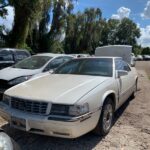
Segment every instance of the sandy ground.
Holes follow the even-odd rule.
[[[113,126],[109,134],[105,137],[100,137],[90,133],[79,138],[74,140],[70,140],[50,137],[43,136],[26,133],[21,131],[9,128],[9,127],[3,119],[0,119],[0,126],[11,136],[16,140],[23,150],[150,150],[150,82],[146,73],[147,72],[150,76],[150,62],[138,62],[136,67],[137,67],[139,75],[139,80],[138,91],[134,100],[127,101],[125,105],[119,109],[115,115],[115,121]]]

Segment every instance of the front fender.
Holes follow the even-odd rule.
[[[114,101],[115,99],[115,107],[116,109],[117,101],[117,93],[115,91],[111,90],[107,91],[106,91],[103,96],[102,99],[101,107],[102,106],[103,106],[105,100],[110,94],[114,94],[114,99],[115,97]]]

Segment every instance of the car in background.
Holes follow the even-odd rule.
[[[9,88],[13,86],[28,80],[29,79],[35,75],[39,73],[45,72],[55,69],[62,64],[74,58],[75,57],[63,54],[58,54],[44,53],[42,54],[38,54],[25,59],[26,60],[21,61],[18,63],[10,67],[0,70],[0,99],[2,99],[3,92]]]
[[[148,61],[150,60],[150,55],[143,55],[143,60]]]
[[[11,66],[20,61],[26,58],[31,56],[29,52],[27,50],[21,49],[4,48],[1,48],[0,51],[0,69],[1,69]]]
[[[53,74],[45,75],[39,78],[33,79],[13,87],[5,92],[3,99],[0,103],[0,115],[10,123],[11,127],[33,133],[66,138],[76,138],[85,134],[93,130],[97,135],[107,135],[113,124],[114,113],[121,105],[125,103],[130,96],[134,97],[137,87],[138,78],[135,67],[130,67],[121,57],[91,57],[89,58],[78,58],[70,60],[56,69]]]
[[[134,67],[136,63],[136,58],[134,54],[135,53],[131,53],[131,66],[133,66]]]
[[[132,46],[128,45],[109,45],[107,46],[97,47],[95,51],[95,56],[105,56],[110,57],[108,56],[113,57],[119,57],[124,58],[122,59],[130,65],[130,66],[135,67],[135,60],[134,56],[135,57],[133,53],[132,52]]]
[[[141,55],[137,55],[136,60],[137,61],[142,61],[143,60],[143,56]]]

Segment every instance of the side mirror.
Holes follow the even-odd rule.
[[[128,72],[123,70],[119,70],[117,71],[116,72],[116,77],[119,78],[122,76],[124,76],[128,75]]]
[[[48,73],[53,74],[55,70],[53,69],[52,69],[48,71],[50,72]]]

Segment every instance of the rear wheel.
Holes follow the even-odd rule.
[[[135,97],[135,95],[138,89],[138,80],[136,80],[135,86],[135,90],[133,92],[131,96],[131,99],[134,99]]]
[[[106,98],[104,105],[103,105],[101,114],[99,122],[97,126],[94,131],[94,133],[95,133],[99,135],[105,136],[110,130],[112,126],[114,114],[114,107],[112,99],[108,97],[109,98]]]

